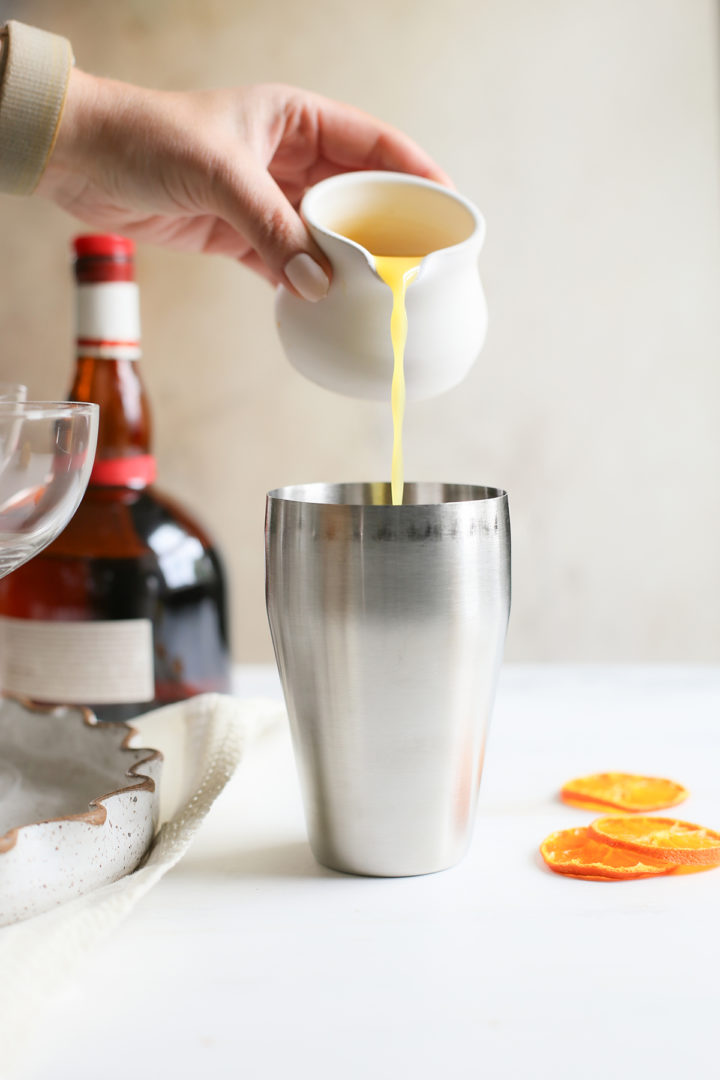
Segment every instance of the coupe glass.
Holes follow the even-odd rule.
[[[4,576],[47,546],[65,526],[75,511],[85,491],[94,459],[99,410],[97,405],[71,402],[0,402],[0,578]]]
[[[6,401],[0,397],[0,579],[43,549],[60,533],[74,513],[85,491],[93,464],[97,437],[99,409],[95,404],[69,402]],[[0,799],[14,787],[19,777],[0,757]]]

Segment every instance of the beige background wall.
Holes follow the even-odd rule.
[[[482,264],[492,320],[485,352],[466,384],[442,398],[409,407],[406,429],[407,477],[489,482],[509,489],[514,531],[514,605],[508,649],[510,659],[604,661],[717,660],[720,640],[720,328],[718,320],[720,273],[718,65],[716,7],[708,0],[368,0],[275,0],[120,0],[115,4],[75,0],[0,1],[0,11],[70,36],[79,65],[97,73],[166,88],[205,87],[270,79],[296,83],[360,105],[405,129],[429,149],[488,217],[488,238]],[[157,449],[164,486],[199,509],[224,549],[232,578],[236,658],[259,661],[271,657],[263,597],[263,509],[267,488],[296,481],[387,477],[392,432],[388,408],[338,398],[306,383],[287,366],[275,338],[270,288],[230,261],[143,249],[140,256],[146,379],[154,401]],[[67,250],[74,223],[44,201],[0,198],[0,378],[25,376],[35,397],[63,395],[72,362],[72,293]]]

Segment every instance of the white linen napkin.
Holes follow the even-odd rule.
[[[182,857],[212,805],[240,763],[250,739],[280,724],[286,713],[278,702],[261,699],[245,700],[208,693],[152,712],[131,721],[138,734],[132,744],[160,750],[165,758],[160,784],[160,826],[146,861],[134,873],[46,913],[0,930],[0,1080],[19,1080],[25,1074],[22,1061],[29,1042],[41,1028],[43,1014],[87,954],[128,914],[139,899]]]

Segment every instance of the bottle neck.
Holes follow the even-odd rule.
[[[76,290],[76,332],[78,352],[89,353],[100,359],[117,359],[138,360],[141,354],[140,343],[141,339],[138,286],[134,281],[79,283]]]
[[[89,485],[118,487],[141,488],[152,482],[155,475],[155,460],[151,453],[151,422],[149,406],[139,369],[140,343],[139,297],[137,284],[127,281],[80,283],[77,288],[77,362],[74,380],[69,396],[71,400],[96,402],[100,407],[100,415],[97,450]]]

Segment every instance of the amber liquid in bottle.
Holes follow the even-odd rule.
[[[219,555],[205,531],[185,510],[154,487],[150,412],[136,357],[140,343],[130,338],[121,309],[101,337],[84,336],[79,326],[77,367],[68,399],[100,404],[99,435],[93,474],[82,503],[62,534],[43,552],[0,583],[0,612],[7,624],[5,639],[13,641],[13,630],[33,631],[33,624],[42,630],[40,655],[16,657],[5,686],[41,701],[61,701],[90,706],[102,720],[123,720],[166,703],[207,691],[228,692],[230,666],[224,569]],[[76,242],[78,283],[89,288],[132,281],[132,245],[119,237],[80,237]],[[93,241],[102,254],[84,254],[83,241]],[[106,304],[87,294],[101,317]],[[73,639],[82,624],[86,634],[74,649]],[[126,340],[113,340],[120,328]],[[99,329],[90,317],[90,330]],[[110,324],[114,298],[110,295]]]

